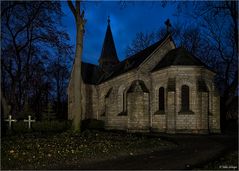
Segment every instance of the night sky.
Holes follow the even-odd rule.
[[[110,16],[110,22],[118,56],[121,61],[126,57],[125,52],[127,46],[131,43],[135,36],[137,32],[147,32],[156,31],[160,28],[165,27],[164,23],[167,18],[170,19],[172,24],[177,23],[179,19],[178,17],[174,16],[175,12],[176,5],[170,4],[163,8],[160,1],[158,2],[149,2],[145,1],[141,2],[130,2],[123,8],[119,1],[110,1],[106,2],[83,2],[82,7],[85,11],[85,17],[87,21],[85,28],[84,46],[83,55],[83,61],[86,62],[96,64],[98,63],[98,59],[100,55],[103,42],[106,30],[107,24],[107,17]],[[67,31],[70,35],[72,43],[75,47],[75,36],[76,32],[74,19],[72,14],[68,6],[66,1],[62,1],[63,11],[66,15],[63,19],[63,23],[65,26]]]

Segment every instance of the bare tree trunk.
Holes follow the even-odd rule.
[[[3,118],[7,117],[10,113],[9,105],[8,105],[7,101],[4,96],[2,89],[1,90],[1,106],[2,110],[1,115],[3,115],[2,118]]]
[[[73,82],[73,91],[72,93],[74,97],[74,106],[72,111],[73,121],[73,127],[74,131],[80,131],[80,125],[82,117],[82,106],[85,104],[82,104],[82,88],[81,69],[81,63],[83,47],[84,26],[85,22],[84,17],[84,10],[81,14],[80,7],[80,1],[75,1],[75,7],[72,2],[73,1],[68,0],[68,5],[72,12],[75,18],[76,24],[77,35],[76,36],[76,48],[74,65],[73,73],[72,84]]]
[[[79,32],[78,28],[77,31],[77,41],[76,48],[75,61],[74,65],[75,69],[73,75],[73,85],[74,101],[75,103],[73,113],[73,127],[75,131],[81,130],[80,129],[80,125],[82,112],[81,107],[82,106],[81,103],[82,98],[81,95],[81,61],[82,51],[83,45],[82,47],[83,39],[82,41],[83,37]],[[78,23],[77,24],[78,26]]]

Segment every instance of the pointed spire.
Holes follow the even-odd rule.
[[[108,25],[110,25],[110,16],[108,16],[107,23],[108,21]]]
[[[106,32],[102,49],[101,55],[99,59],[99,63],[102,68],[107,71],[111,70],[113,66],[119,63],[115,46],[112,33],[111,30],[110,24],[110,20],[109,15],[107,20],[108,24]]]

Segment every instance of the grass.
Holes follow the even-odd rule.
[[[2,139],[1,150],[1,169],[6,169],[53,169],[62,165],[76,165],[83,164],[87,162],[111,159],[116,158],[121,156],[134,155],[145,153],[153,151],[175,147],[175,144],[159,139],[161,138],[151,138],[141,135],[129,134],[117,132],[84,131],[82,134],[77,133],[67,132],[52,135],[36,134],[25,134],[23,135],[6,137]]]

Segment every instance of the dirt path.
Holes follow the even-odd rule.
[[[169,150],[160,151],[142,155],[136,156],[131,156],[100,162],[91,163],[83,165],[67,166],[58,166],[57,170],[58,169],[74,169],[81,170],[79,169],[88,170],[136,170],[157,170],[162,169],[166,170],[181,169],[190,169],[191,167],[200,165],[214,159],[222,154],[226,151],[232,149],[237,149],[238,145],[238,141],[237,136],[233,135],[202,135],[198,136],[194,135],[161,135],[155,134],[154,136],[159,136],[166,139],[176,142],[178,144],[178,148]]]

